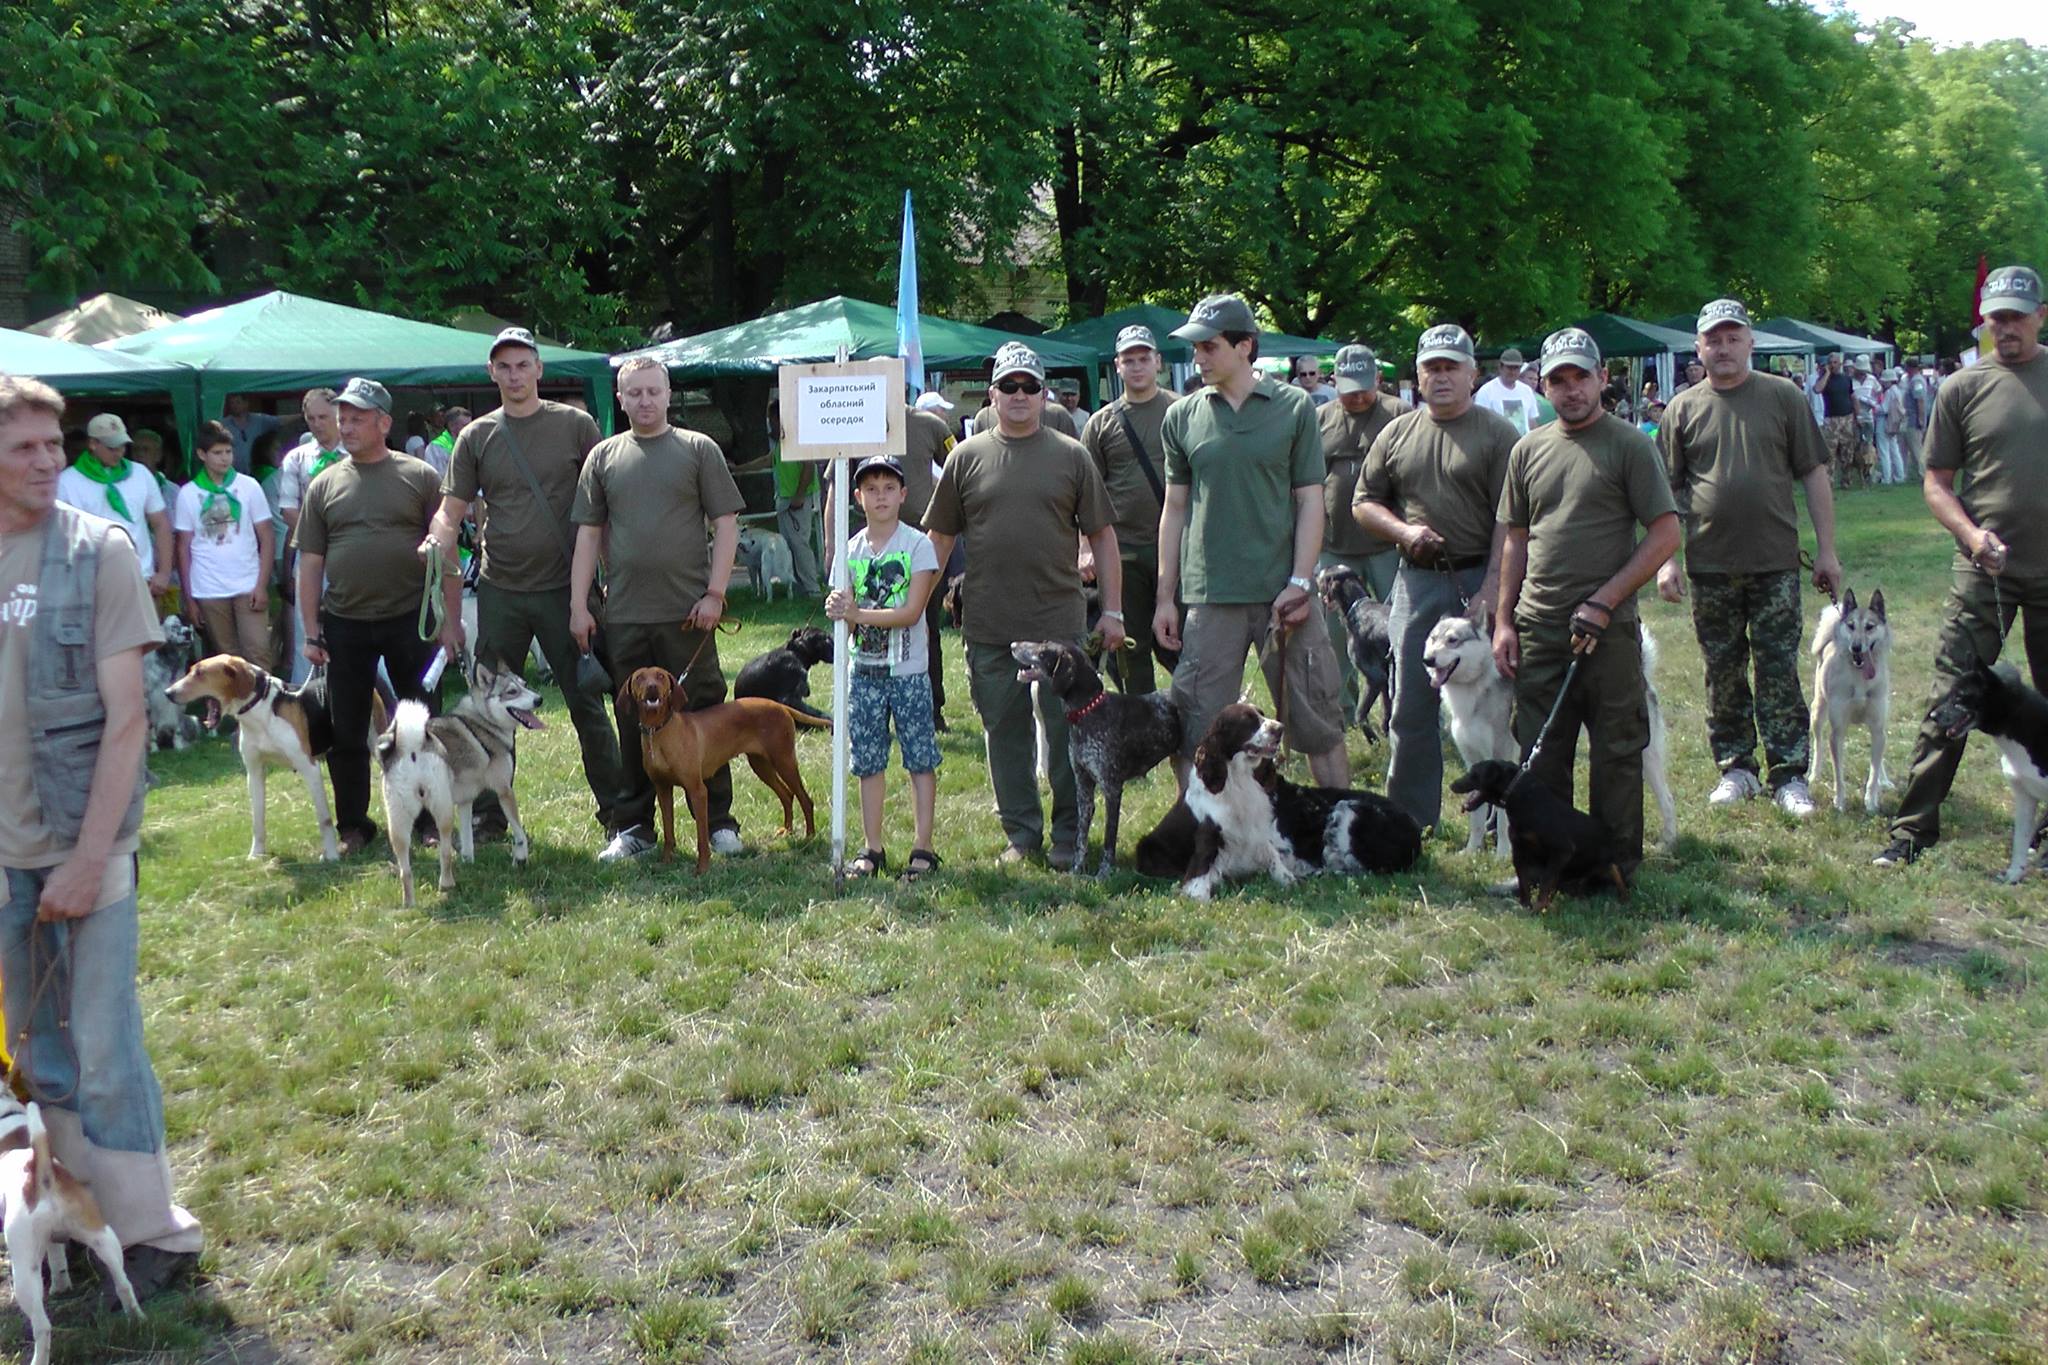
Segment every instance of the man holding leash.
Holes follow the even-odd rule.
[[[163,642],[133,544],[108,521],[57,503],[58,477],[64,466],[61,395],[39,381],[0,375],[0,866],[5,868],[6,896],[0,915],[0,982],[4,982],[7,1046],[30,1098],[40,1102],[55,1153],[91,1190],[125,1249],[124,1266],[138,1299],[148,1299],[190,1273],[202,1245],[201,1226],[173,1200],[160,1090],[146,1051],[135,984],[138,940],[137,853],[145,790],[143,656]]]
[[[1355,343],[1339,349],[1335,363],[1336,399],[1318,409],[1318,424],[1325,465],[1325,533],[1317,569],[1345,566],[1357,572],[1376,600],[1387,601],[1393,591],[1398,557],[1395,547],[1368,531],[1350,515],[1353,499],[1368,454],[1378,436],[1408,408],[1402,401],[1380,395],[1378,361],[1369,347]],[[1337,647],[1345,717],[1356,715],[1359,679],[1343,645],[1347,628],[1341,613],[1325,606],[1325,625]]]
[[[601,555],[610,577],[604,620],[614,684],[641,667],[661,667],[677,677],[688,710],[702,710],[727,698],[714,632],[724,611],[738,543],[738,516],[745,506],[721,449],[704,434],[674,429],[668,422],[671,387],[665,366],[645,355],[625,361],[617,375],[619,397],[632,429],[598,443],[582,464],[571,515],[578,528],[567,596],[569,632],[578,648],[589,649],[597,624],[588,602]],[[621,703],[616,709],[617,749],[622,779],[614,810],[618,831],[599,855],[602,862],[636,858],[654,851],[655,790],[645,770],[636,709]],[[722,854],[738,853],[742,846],[731,807],[733,790],[729,765],[706,776],[710,847]]]
[[[1476,373],[1472,338],[1455,323],[1428,328],[1419,339],[1416,367],[1424,409],[1398,417],[1375,441],[1356,482],[1349,520],[1400,552],[1389,623],[1396,658],[1387,796],[1426,829],[1437,823],[1441,809],[1443,744],[1440,732],[1440,698],[1423,661],[1428,636],[1442,618],[1475,609],[1483,617],[1494,595],[1500,534],[1495,518],[1510,455],[1520,434],[1510,420],[1475,400],[1471,383]]]
[[[1493,648],[1497,665],[1515,684],[1515,732],[1527,753],[1556,705],[1556,717],[1538,752],[1528,755],[1529,773],[1570,801],[1577,733],[1586,729],[1589,749],[1589,813],[1602,822],[1616,843],[1617,863],[1630,876],[1642,860],[1643,823],[1642,757],[1649,735],[1635,594],[1677,549],[1681,533],[1671,491],[1648,436],[1601,408],[1603,366],[1596,342],[1580,328],[1565,328],[1546,338],[1538,365],[1543,391],[1559,419],[1520,439],[1512,450],[1497,515],[1505,527]]]
[[[473,502],[481,497],[488,509],[481,528],[481,567],[478,581],[476,658],[521,672],[536,639],[561,690],[579,739],[583,769],[601,827],[611,832],[623,826],[616,810],[621,794],[620,760],[604,697],[577,685],[579,652],[570,632],[571,512],[581,467],[600,437],[589,412],[538,397],[543,368],[535,339],[527,329],[512,326],[498,333],[489,350],[489,369],[501,397],[500,407],[464,425],[456,439],[432,532],[421,553],[437,548],[447,564],[458,564],[458,531]],[[477,804],[477,820],[502,829],[503,815],[488,793]]]
[[[305,492],[294,537],[299,553],[297,601],[309,664],[328,667],[329,709],[335,733],[327,762],[335,799],[336,827],[343,855],[359,852],[376,836],[377,826],[368,818],[370,722],[377,665],[381,660],[397,697],[433,704],[439,688],[428,689],[421,680],[438,645],[458,654],[463,644],[459,567],[446,561],[440,583],[442,622],[437,639],[421,639],[425,592],[432,588],[416,550],[439,505],[439,481],[428,464],[386,446],[392,420],[390,394],[376,381],[355,377],[337,395],[341,441],[350,456],[314,477]]]
[[[1959,547],[1935,660],[1930,698],[1939,699],[1980,661],[1995,662],[2019,610],[2025,608],[2024,641],[2032,683],[2038,689],[2048,683],[2048,486],[2048,361],[2039,337],[2048,315],[2039,274],[2025,266],[2008,266],[1987,276],[1981,309],[1993,332],[1993,351],[1940,385],[1924,445],[1924,496],[1935,517]],[[1939,839],[1939,809],[1953,782],[1966,744],[1929,720],[1921,722],[1889,844],[1873,861],[1881,867],[1910,863]]]
[[[1119,397],[1091,415],[1080,437],[1104,483],[1115,512],[1114,523],[1122,570],[1121,587],[1130,646],[1116,654],[1113,664],[1122,692],[1138,696],[1156,690],[1152,627],[1158,571],[1157,533],[1163,496],[1161,432],[1166,413],[1176,399],[1157,385],[1162,363],[1152,331],[1141,324],[1123,327],[1115,340],[1116,364],[1123,389]],[[1082,575],[1093,576],[1095,569],[1092,553],[1083,545]],[[1171,656],[1160,661],[1171,666]]]
[[[1798,667],[1804,632],[1800,596],[1800,556],[1793,487],[1803,485],[1816,538],[1815,585],[1832,598],[1840,592],[1844,576],[1836,555],[1828,451],[1797,385],[1751,368],[1753,333],[1745,305],[1726,297],[1706,304],[1698,315],[1696,342],[1709,378],[1678,393],[1667,408],[1656,440],[1685,525],[1684,569],[1675,556],[1658,571],[1659,594],[1671,603],[1683,600],[1690,580],[1695,629],[1704,660],[1710,746],[1721,777],[1708,798],[1710,806],[1732,805],[1768,789],[1779,808],[1801,820],[1815,812],[1808,786],[1809,720]],[[1755,752],[1760,731],[1767,768],[1760,781]],[[1747,673],[1754,655],[1754,699]]]

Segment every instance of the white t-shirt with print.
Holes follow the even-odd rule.
[[[66,468],[58,478],[58,499],[68,505],[114,522],[126,531],[136,550],[144,580],[155,575],[154,543],[147,520],[148,515],[167,511],[165,499],[154,475],[140,463],[129,460],[128,471],[118,485],[124,503],[133,516],[124,518],[115,511],[108,498],[108,487],[90,479],[73,468]]]
[[[256,589],[262,573],[255,523],[271,519],[268,503],[258,482],[246,474],[235,474],[228,490],[241,505],[237,516],[226,498],[211,494],[193,481],[180,489],[173,519],[173,531],[192,535],[191,554],[192,581],[186,589],[191,598],[209,600],[246,596]]]
[[[1474,396],[1474,403],[1504,417],[1524,435],[1542,422],[1536,390],[1528,384],[1519,382],[1511,389],[1495,377],[1482,386]]]
[[[887,610],[907,605],[912,579],[917,572],[936,572],[939,567],[931,540],[921,531],[901,523],[887,543],[878,549],[871,545],[866,529],[852,535],[847,545],[847,560],[854,603],[858,607]],[[887,664],[893,677],[915,676],[929,672],[927,631],[921,619],[906,627],[853,626],[850,635],[856,666],[874,667]]]

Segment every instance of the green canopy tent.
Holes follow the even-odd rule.
[[[1114,363],[1116,335],[1126,326],[1141,325],[1151,329],[1164,360],[1185,363],[1192,359],[1192,348],[1188,342],[1173,338],[1170,333],[1187,322],[1189,313],[1154,304],[1139,304],[1114,311],[1094,319],[1073,323],[1047,333],[1045,338],[1092,349],[1100,363]],[[1332,356],[1340,348],[1338,343],[1280,333],[1260,332],[1260,357]]]
[[[1768,319],[1762,326],[1773,333],[1809,342],[1811,350],[1817,353],[1840,351],[1851,358],[1865,354],[1883,354],[1885,367],[1890,365],[1895,349],[1890,343],[1849,333],[1788,317]]]
[[[1811,354],[1815,349],[1812,343],[1802,339],[1784,335],[1752,325],[1753,353],[1763,355],[1787,354],[1798,355]],[[1689,339],[1686,352],[1696,352],[1697,336],[1697,314],[1683,314],[1661,320],[1661,326],[1687,334]]]
[[[190,367],[199,419],[219,418],[228,394],[336,386],[349,377],[363,376],[393,387],[488,384],[488,341],[474,333],[274,291],[243,302],[193,314],[183,322],[118,339],[102,349],[150,362]],[[589,408],[604,431],[613,426],[613,373],[607,356],[542,344],[538,351],[550,377],[580,379]],[[179,411],[180,434],[189,448],[194,431],[182,406]]]
[[[7,329],[0,329],[0,373],[38,378],[69,396],[169,395],[181,428],[193,423],[196,400],[195,373],[184,364],[142,360],[103,349]]]
[[[731,376],[772,374],[780,365],[832,361],[841,345],[855,361],[897,355],[896,309],[842,296],[835,296],[763,317],[615,356],[614,364],[642,354],[661,361],[676,380],[689,381]],[[929,370],[968,369],[986,365],[1001,345],[1016,342],[1030,346],[1050,370],[1071,370],[1082,378],[1085,403],[1094,404],[1098,359],[1092,350],[1060,343],[1048,337],[1022,336],[919,314],[924,361]],[[906,377],[922,385],[923,376]]]

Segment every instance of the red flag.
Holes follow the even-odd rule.
[[[1973,304],[1971,325],[1972,329],[1982,326],[1985,320],[1981,311],[1984,289],[1988,276],[1988,261],[1985,254],[1980,253],[1977,269],[1975,288],[1973,294]]]

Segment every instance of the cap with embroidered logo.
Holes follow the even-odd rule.
[[[334,401],[338,404],[390,414],[392,407],[392,400],[389,392],[382,384],[368,378],[356,377],[348,380]]]
[[[1170,334],[1174,337],[1197,342],[1211,340],[1225,332],[1256,333],[1259,329],[1250,308],[1243,299],[1231,294],[1217,294],[1205,297],[1194,307],[1187,322]]]
[[[86,433],[89,438],[108,446],[125,446],[131,444],[131,438],[122,418],[113,413],[102,413],[93,417],[87,424]]]
[[[1001,345],[995,354],[990,382],[998,381],[1009,375],[1019,373],[1026,374],[1041,381],[1045,380],[1045,369],[1037,353],[1027,346],[1020,343],[1011,342]]]
[[[1157,345],[1153,334],[1149,327],[1142,325],[1128,325],[1119,331],[1115,340],[1114,353],[1120,357],[1126,350],[1142,347],[1157,350]]]
[[[1741,301],[1731,298],[1721,298],[1711,301],[1702,307],[1697,317],[1696,330],[1698,335],[1704,336],[1716,327],[1728,324],[1738,324],[1744,327],[1752,327],[1752,322],[1745,305]]]
[[[1444,359],[1467,362],[1475,362],[1474,342],[1464,328],[1455,324],[1439,324],[1424,331],[1418,341],[1416,359],[1418,365],[1431,360]]]
[[[1992,272],[1986,279],[1980,311],[1987,318],[1996,312],[2032,313],[2040,309],[2043,298],[2042,278],[2033,270],[2024,266],[2007,266]]]
[[[1593,373],[1601,369],[1601,356],[1596,341],[1583,329],[1572,327],[1558,330],[1546,338],[1541,351],[1539,371],[1541,377],[1546,378],[1557,368],[1568,365]]]
[[[884,470],[895,475],[900,483],[905,479],[901,462],[893,456],[870,456],[860,461],[855,468],[851,487],[858,488],[867,473],[877,470]]]
[[[1335,386],[1339,394],[1377,391],[1379,377],[1376,357],[1370,348],[1360,343],[1343,347],[1337,353],[1334,370]]]

